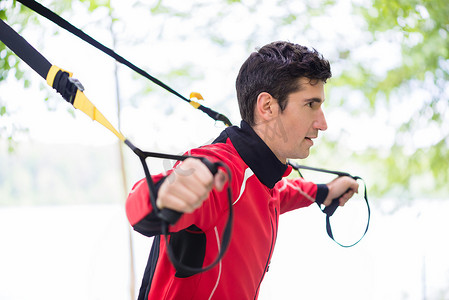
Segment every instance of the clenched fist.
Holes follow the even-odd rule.
[[[159,190],[156,204],[159,209],[168,208],[183,213],[190,213],[199,208],[207,198],[212,188],[222,191],[227,179],[225,173],[219,169],[214,177],[207,167],[198,159],[192,158],[188,158],[179,165],[177,167],[162,184]]]

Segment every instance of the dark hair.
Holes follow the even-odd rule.
[[[311,49],[300,45],[282,41],[277,41],[264,46],[257,51],[252,53],[242,66],[237,77],[236,84],[237,95],[241,118],[251,125],[254,125],[254,108],[259,94],[263,92],[267,92],[277,100],[282,112],[286,108],[288,95],[301,89],[298,83],[298,78],[305,77],[311,80],[311,85],[315,81],[325,81],[332,76],[329,62],[319,53],[315,49]]]

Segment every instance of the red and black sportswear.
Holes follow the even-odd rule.
[[[135,230],[147,236],[155,236],[138,299],[190,299],[194,300],[209,299],[256,299],[263,279],[272,255],[277,235],[279,215],[298,208],[308,206],[318,199],[324,200],[328,192],[327,185],[318,185],[300,179],[282,179],[291,172],[291,167],[280,162],[270,149],[246,122],[242,121],[240,128],[235,126],[225,129],[213,143],[190,151],[191,155],[208,157],[212,161],[220,160],[230,167],[232,179],[234,221],[231,241],[227,252],[219,264],[210,270],[199,274],[185,274],[176,271],[170,262],[166,252],[165,240],[160,237],[160,220],[153,212],[149,199],[148,187],[144,179],[136,183],[127,200],[126,207],[128,219]],[[169,228],[171,233],[169,243],[182,263],[192,267],[202,267],[210,264],[218,254],[221,242],[220,235],[226,225],[228,214],[228,205],[226,189],[221,192],[213,190],[200,208],[190,214],[184,214],[177,223]],[[152,176],[158,187],[165,178],[163,174]]]

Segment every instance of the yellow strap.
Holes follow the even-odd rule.
[[[197,102],[193,101],[188,102],[195,108],[198,109],[198,108],[201,104]]]
[[[113,133],[123,142],[125,142],[125,137],[112,126],[112,125],[104,116],[89,100],[79,89],[76,94],[73,106],[77,109],[81,110],[93,120],[94,120],[101,124],[108,129]]]
[[[73,104],[74,107],[82,111],[92,119],[96,121],[108,129],[118,137],[121,141],[125,142],[125,137],[112,126],[112,125],[104,116],[90,101],[84,94],[81,90],[77,90]],[[69,77],[73,77],[73,73],[62,69],[54,65],[53,64],[47,74],[46,79],[48,85],[53,87],[54,78],[59,70],[69,73]]]
[[[47,74],[46,79],[48,85],[52,87],[53,87],[53,85],[54,79],[58,71],[61,70],[61,71],[69,73],[69,77],[72,77],[73,75],[73,73],[62,69],[54,65],[53,64]]]

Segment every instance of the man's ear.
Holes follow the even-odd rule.
[[[255,119],[256,123],[266,121],[270,121],[273,117],[277,116],[278,111],[278,107],[277,100],[271,96],[272,95],[266,92],[263,92],[258,95],[256,104],[255,109]]]

